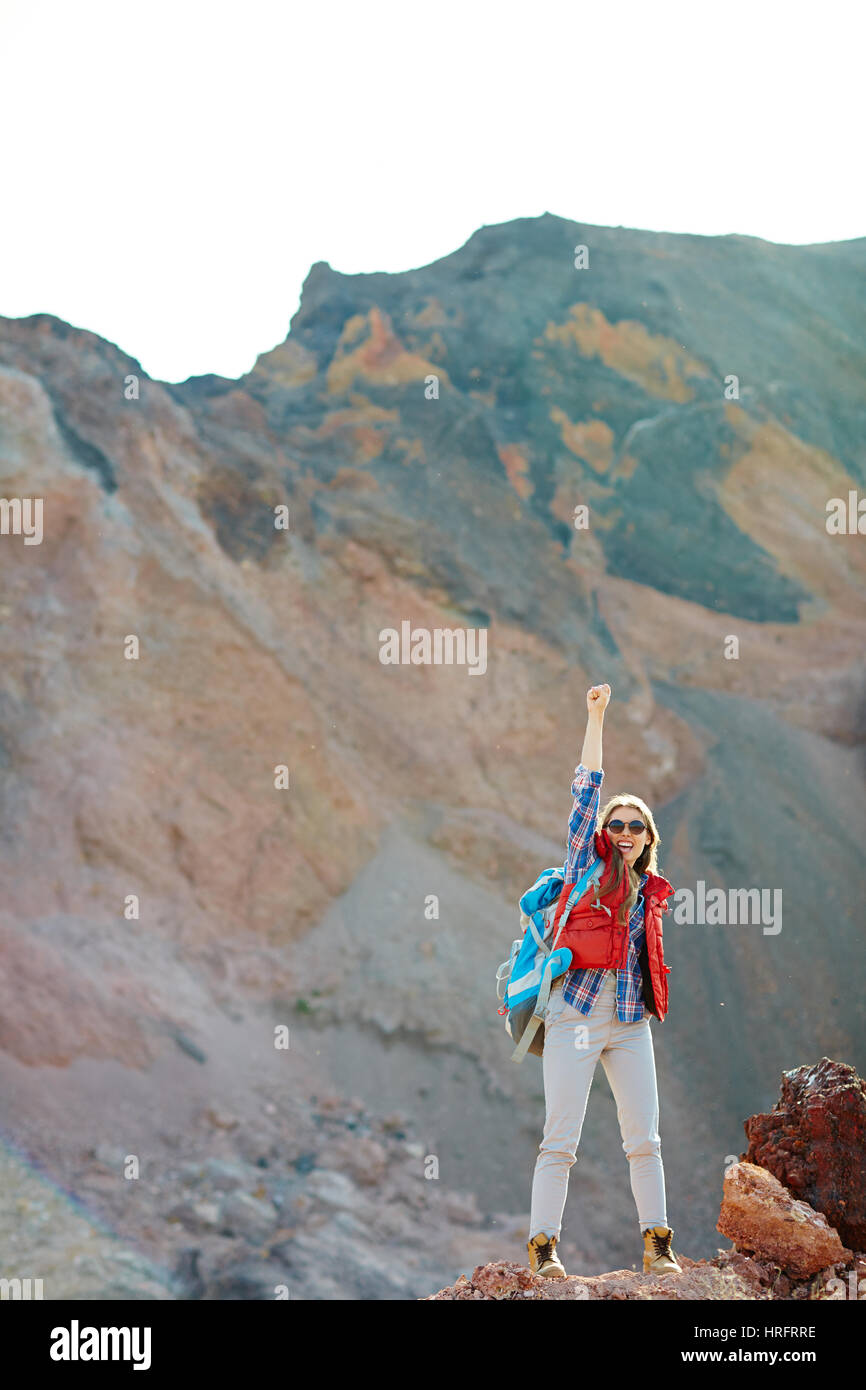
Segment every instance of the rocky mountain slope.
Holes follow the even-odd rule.
[[[219,1159],[208,1109],[266,1123],[286,1165],[318,1151],[315,1095],[357,1101],[377,1125],[399,1111],[409,1141],[438,1159],[440,1188],[496,1220],[524,1212],[544,1112],[539,1065],[511,1066],[491,980],[517,929],[516,898],[542,867],[560,861],[588,683],[606,679],[615,692],[605,733],[606,791],[635,790],[659,811],[662,871],[677,886],[782,890],[783,926],[666,924],[672,1012],[654,1029],[671,1222],[693,1256],[713,1255],[718,1183],[740,1143],[742,1117],[772,1103],[780,1070],[822,1053],[866,1070],[859,863],[864,827],[864,538],[827,532],[826,501],[866,490],[864,351],[866,241],[788,248],[742,237],[704,238],[589,227],[548,216],[479,229],[458,252],[411,273],[346,276],[314,264],[288,337],[239,380],[152,381],[124,350],[47,315],[0,321],[0,465],[4,498],[44,498],[43,542],[0,534],[3,661],[0,683],[0,947],[0,1125],[8,1140],[73,1192],[99,1146],[145,1156],[154,1184],[175,1163]],[[568,1254],[595,1270],[634,1262],[632,1200],[611,1095],[600,1075],[593,1087],[567,1218]],[[379,632],[408,622],[421,629],[468,627],[487,633],[487,667],[381,664]],[[394,1296],[381,1272],[361,1296]],[[273,1047],[278,1026],[289,1027],[289,1049]],[[575,246],[588,246],[589,267],[575,268]],[[128,1235],[137,1232],[127,1181]]]

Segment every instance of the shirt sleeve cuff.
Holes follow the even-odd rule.
[[[583,785],[599,786],[602,784],[604,776],[603,770],[595,771],[589,771],[581,762],[575,769],[575,776],[574,781]]]

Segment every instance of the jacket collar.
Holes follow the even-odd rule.
[[[667,879],[660,875],[645,872],[641,878],[641,887],[645,896],[654,895],[664,899],[673,893],[673,887]],[[610,858],[612,853],[612,847],[607,843],[606,838],[601,832],[595,832],[595,852],[607,862]]]
[[[647,874],[643,889],[645,895],[652,895],[665,899],[673,893],[673,886],[667,879],[662,876],[653,874]]]

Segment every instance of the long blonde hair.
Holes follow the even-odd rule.
[[[646,824],[650,833],[645,846],[633,866],[627,864],[621,854],[612,853],[609,866],[599,886],[600,897],[616,892],[621,886],[624,872],[628,875],[628,891],[618,912],[617,919],[620,925],[627,921],[640,889],[640,877],[644,872],[657,873],[657,852],[660,841],[660,836],[650,808],[641,798],[630,794],[613,796],[600,811],[597,821],[597,833],[601,833],[614,809],[621,806],[631,807],[638,811]]]

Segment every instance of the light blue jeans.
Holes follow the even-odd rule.
[[[620,1023],[616,1010],[616,971],[608,971],[589,1015],[583,1015],[564,1000],[560,983],[550,1000],[545,1026],[543,1063],[546,1121],[533,1176],[529,1239],[542,1232],[559,1239],[569,1180],[582,1130],[591,1082],[600,1058],[617,1105],[617,1113],[641,1230],[654,1226],[667,1226],[664,1177],[658,1128],[659,1110],[653,1046],[649,1013],[637,1023]]]

